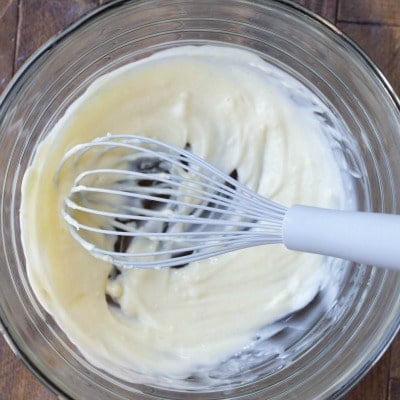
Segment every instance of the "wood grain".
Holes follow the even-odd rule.
[[[0,361],[1,365],[0,372],[0,400],[55,400],[56,398],[54,394],[38,381],[30,371],[25,367],[23,363],[16,358],[2,338],[0,342]]]
[[[52,36],[95,7],[107,2],[107,0],[0,0],[0,92],[13,74],[34,51]],[[400,94],[400,0],[298,0],[299,3],[334,23],[357,42],[378,65],[392,83],[396,91]],[[370,371],[343,399],[348,400],[400,400],[400,337],[399,335],[390,348]],[[0,400],[55,400],[58,398],[41,384],[11,351],[0,335]]]
[[[400,333],[396,339],[393,343],[390,349],[391,355],[389,366],[389,385],[388,400],[400,400]]]
[[[341,0],[338,5],[338,12],[337,17],[338,21],[347,22],[368,23],[400,26],[400,0]]]
[[[15,44],[17,29],[17,2],[12,0],[0,2],[0,93],[1,93],[12,76],[14,72],[14,64]]]
[[[16,46],[15,69],[19,68],[26,59],[39,47],[53,36],[61,31],[84,14],[98,6],[98,0],[51,0],[19,0],[19,13],[18,32]]]
[[[391,379],[389,383],[389,387],[388,400],[399,400],[400,398],[400,380],[398,379]]]
[[[343,397],[343,400],[383,400],[387,399],[389,387],[389,380],[388,380],[390,364],[391,351],[389,349],[383,356],[375,366],[371,370],[366,377],[359,382],[348,394]]]
[[[391,351],[390,370],[390,378],[400,381],[400,333],[398,336],[398,340],[395,340],[391,347]],[[400,399],[400,396],[397,398]]]
[[[389,80],[396,92],[400,94],[400,26],[386,26],[370,24],[356,24],[345,22],[338,22],[337,25],[340,29],[358,43],[382,71]],[[399,1],[400,8],[400,0]]]
[[[298,0],[297,2],[302,5],[331,22],[336,24],[336,17],[338,4],[338,0]]]

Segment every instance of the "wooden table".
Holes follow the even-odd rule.
[[[102,4],[106,0],[0,0],[0,92],[29,55],[53,35],[67,26],[84,14]],[[358,42],[361,46],[379,66],[386,75],[398,94],[400,94],[400,0],[300,0],[299,2],[329,20]],[[346,400],[400,400],[400,334],[396,340],[366,377],[343,398]],[[0,400],[55,400],[56,396],[40,383],[12,353],[2,337],[0,337]]]

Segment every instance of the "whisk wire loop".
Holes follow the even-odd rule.
[[[279,204],[269,201],[190,152],[149,138],[131,135],[110,135],[72,148],[65,156],[56,177],[56,185],[64,171],[74,172],[73,184],[62,207],[62,213],[74,237],[95,256],[111,261],[116,265],[126,267],[163,267],[192,262],[204,258],[206,254],[212,257],[226,252],[262,244],[282,242],[282,221],[287,209]]]

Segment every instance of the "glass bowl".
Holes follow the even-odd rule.
[[[188,385],[179,389],[154,384],[132,383],[95,368],[86,361],[37,301],[28,282],[20,236],[19,213],[22,178],[39,142],[46,136],[68,107],[98,77],[119,67],[163,49],[183,45],[219,44],[240,47],[251,51],[294,76],[320,96],[347,129],[349,138],[337,142],[347,170],[352,174],[358,209],[400,214],[400,164],[398,160],[400,145],[400,108],[399,101],[382,74],[356,45],[334,27],[301,7],[285,1],[206,0],[195,2],[190,0],[150,1],[116,1],[108,4],[72,26],[39,50],[18,73],[0,99],[0,165],[2,169],[1,208],[0,317],[6,339],[34,373],[54,391],[64,397],[74,399],[150,399],[159,398],[184,399],[191,395],[199,399],[240,398],[307,399],[338,398],[363,376],[386,349],[400,326],[400,276],[397,272],[381,270],[374,267],[338,262],[337,267],[340,272],[340,291],[327,311],[316,318],[311,329],[297,338],[290,347],[290,357],[257,361],[253,371],[236,371],[224,385]]]

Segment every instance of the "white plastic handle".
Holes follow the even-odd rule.
[[[289,208],[283,222],[283,242],[288,249],[337,257],[360,263],[398,270],[400,270],[400,215],[394,215],[362,212],[340,211],[297,205]]]

